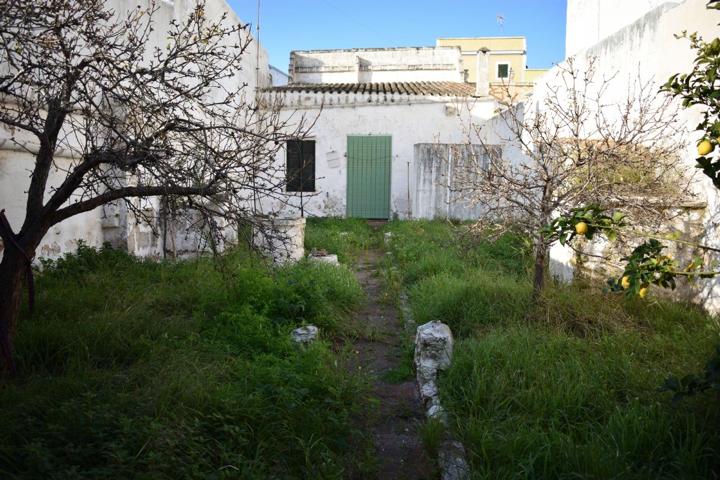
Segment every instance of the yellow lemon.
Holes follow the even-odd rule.
[[[714,150],[714,146],[709,140],[705,139],[705,140],[701,141],[698,146],[698,153],[700,156],[704,156],[709,154],[710,153]]]
[[[628,289],[630,286],[630,280],[628,276],[623,276],[621,280],[621,285],[623,289]]]
[[[584,235],[588,230],[588,225],[584,222],[581,221],[575,225],[575,230],[578,235]]]
[[[648,292],[648,287],[642,287],[639,291],[638,293],[640,297],[641,298],[645,298]]]

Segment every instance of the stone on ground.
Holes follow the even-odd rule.
[[[294,343],[301,345],[307,345],[317,340],[319,332],[318,327],[311,325],[301,327],[294,329],[291,333],[291,338]]]
[[[308,257],[309,261],[314,262],[331,264],[332,265],[339,265],[338,256],[335,254],[325,254],[311,253]]]

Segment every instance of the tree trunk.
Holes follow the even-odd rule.
[[[533,291],[532,296],[533,302],[537,301],[544,288],[545,284],[547,257],[547,252],[548,248],[542,235],[536,240],[535,249],[534,276],[533,283]]]
[[[26,270],[26,260],[21,252],[6,244],[0,264],[0,306],[0,353],[6,371],[12,376],[17,372],[13,354],[12,338],[14,333],[22,299],[23,281]]]

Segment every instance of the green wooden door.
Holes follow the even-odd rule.
[[[348,162],[347,181],[347,216],[372,219],[388,219],[390,215],[390,190],[392,157],[391,152],[391,136],[347,136],[347,158]]]

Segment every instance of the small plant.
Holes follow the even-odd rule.
[[[447,432],[447,428],[445,426],[440,420],[431,418],[425,421],[420,427],[420,433],[424,447],[429,457],[434,459],[438,458],[438,452]]]
[[[677,403],[681,399],[709,391],[720,394],[720,344],[715,349],[714,355],[707,363],[703,373],[699,374],[690,374],[680,378],[674,376],[668,377],[659,391],[664,391],[673,392],[673,402]]]

